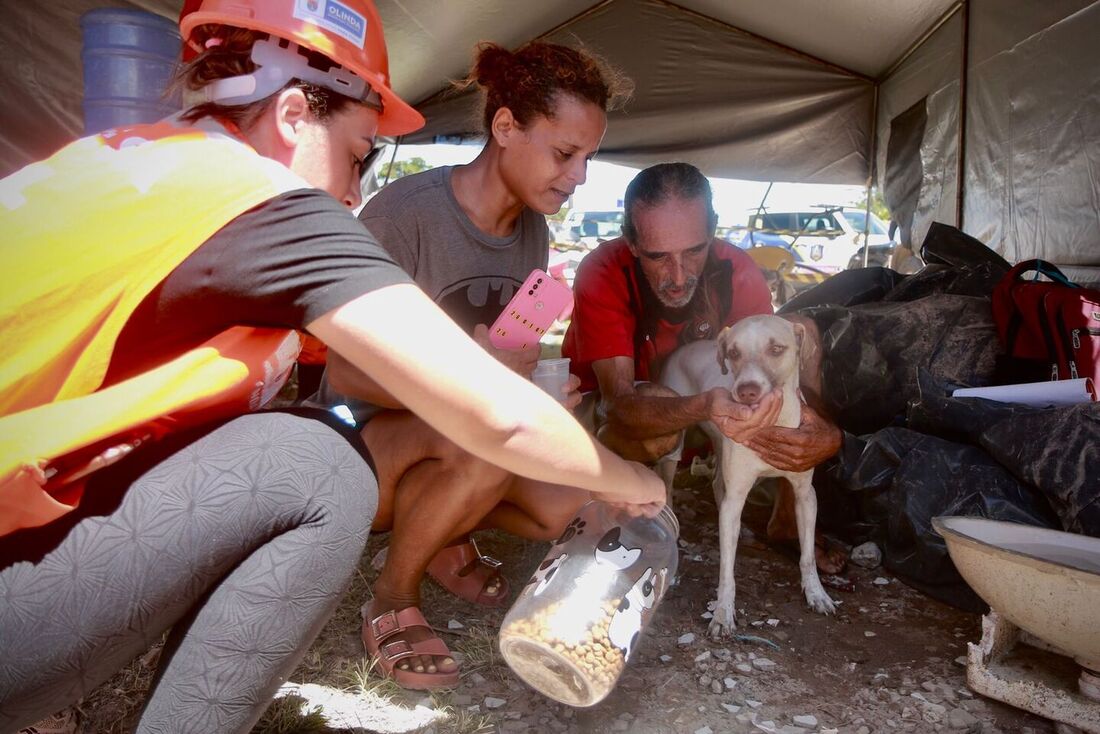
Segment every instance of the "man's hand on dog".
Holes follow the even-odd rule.
[[[750,441],[760,432],[774,425],[779,415],[783,402],[782,394],[778,389],[764,395],[756,405],[750,406],[735,401],[729,391],[723,388],[715,388],[709,391],[709,407],[710,419],[725,436],[738,443],[750,446]]]
[[[498,349],[490,343],[488,327],[483,324],[477,324],[471,337],[491,355],[514,372],[529,379],[537,364],[541,352],[538,348],[516,350]]]
[[[758,431],[744,444],[756,452],[765,461],[780,470],[798,472],[809,470],[836,454],[840,449],[843,435],[839,428],[824,419],[804,403],[801,407],[801,420],[799,428],[787,428],[769,425]]]

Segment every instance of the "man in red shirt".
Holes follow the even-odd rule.
[[[676,447],[680,431],[702,420],[711,420],[729,437],[756,450],[765,460],[779,468],[803,472],[835,454],[840,448],[841,432],[806,405],[799,429],[786,429],[773,426],[780,405],[777,396],[766,396],[750,418],[746,407],[734,402],[728,390],[718,388],[695,396],[681,396],[650,381],[656,378],[665,359],[683,343],[715,337],[722,328],[751,315],[773,313],[770,291],[760,270],[745,252],[714,236],[717,221],[709,182],[697,168],[685,163],[658,164],[640,172],[626,189],[623,237],[602,244],[582,261],[574,282],[575,306],[562,348],[563,356],[571,358],[571,371],[580,377],[583,391],[598,390],[597,434],[602,442],[627,459],[652,462]],[[790,487],[781,493],[768,532],[772,538],[797,537]],[[819,552],[819,563],[826,572],[836,572],[844,560],[827,562]]]

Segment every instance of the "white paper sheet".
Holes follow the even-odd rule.
[[[977,397],[995,401],[1017,403],[1040,407],[1072,405],[1095,401],[1095,388],[1090,378],[1081,378],[1073,380],[1048,381],[1022,384],[977,388],[963,388],[953,391],[953,397]]]

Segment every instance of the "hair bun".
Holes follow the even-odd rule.
[[[477,45],[477,53],[473,77],[477,84],[485,88],[494,89],[504,84],[514,63],[514,53],[499,45],[491,42],[482,42]]]
[[[538,116],[552,118],[560,95],[569,95],[583,102],[591,103],[603,111],[618,107],[629,97],[632,86],[623,74],[600,58],[584,50],[542,41],[532,41],[514,51],[488,41],[477,44],[475,62],[469,76],[455,84],[456,89],[464,90],[479,86],[485,96],[482,121],[486,132],[490,131],[494,116],[500,108],[506,107],[521,126],[528,124]]]

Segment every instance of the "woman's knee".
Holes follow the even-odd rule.
[[[581,507],[592,497],[586,492],[584,497],[574,502],[566,502],[542,508],[535,518],[538,524],[538,530],[531,539],[539,541],[553,541],[561,537],[566,527],[572,519],[576,517]]]

